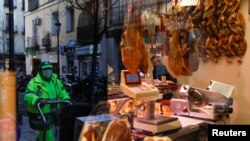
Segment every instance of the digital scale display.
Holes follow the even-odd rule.
[[[127,82],[132,83],[130,82],[134,83],[132,82],[138,82],[139,80],[139,78],[137,74],[130,74],[126,75],[126,78]]]
[[[126,85],[136,85],[141,84],[141,81],[139,73],[133,74],[132,74],[127,71],[125,72],[124,73]]]

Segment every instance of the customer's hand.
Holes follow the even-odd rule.
[[[64,105],[73,105],[74,101],[71,99],[64,99],[65,102]]]
[[[40,103],[40,107],[44,107],[47,103],[47,100],[46,99],[38,98],[36,102],[36,105],[37,107],[39,102]]]

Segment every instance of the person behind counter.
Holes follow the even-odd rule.
[[[167,70],[165,66],[162,62],[161,58],[159,56],[153,55],[151,58],[151,62],[153,66],[153,70],[152,75],[153,73],[153,79],[157,79],[161,80],[161,77],[164,76],[166,77],[166,80],[168,80],[172,81],[176,83],[177,81],[177,79],[171,76],[171,75]]]

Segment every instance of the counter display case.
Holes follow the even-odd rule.
[[[120,122],[125,123],[127,132],[127,129],[130,133],[126,135],[133,141],[148,141],[145,139],[152,139],[154,136],[156,140],[160,137],[164,137],[171,140],[169,141],[191,141],[195,140],[199,141],[206,140],[207,136],[207,125],[210,124],[214,124],[214,123],[203,120],[191,118],[189,117],[175,116],[171,110],[169,105],[163,105],[159,102],[155,102],[154,114],[157,116],[169,116],[178,117],[181,123],[182,128],[168,132],[161,133],[156,135],[153,135],[145,131],[134,128],[134,121],[136,117],[145,117],[146,113],[146,108],[147,108],[145,99],[132,99],[128,97],[121,98],[114,98],[110,99],[106,102],[103,103],[108,106],[109,113],[105,113],[86,117],[79,117],[76,119],[75,130],[75,140],[78,141],[79,137],[83,136],[84,133],[86,133],[85,136],[87,136],[92,132],[91,136],[95,132],[104,136],[106,131],[113,122],[119,119]],[[123,131],[124,126],[117,128],[117,131]],[[105,112],[107,110],[103,110],[103,105],[98,107],[102,107],[100,111]],[[90,132],[85,132],[90,129],[94,129]],[[86,138],[80,141],[88,141]],[[102,137],[98,137],[100,141],[104,140],[100,138]]]

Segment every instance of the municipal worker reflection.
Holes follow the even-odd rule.
[[[43,136],[45,137],[45,141],[55,141],[55,138],[52,130],[52,126],[53,126],[56,113],[58,109],[58,104],[47,104],[48,99],[49,100],[69,100],[70,98],[63,85],[61,81],[59,80],[57,75],[53,73],[53,67],[51,63],[47,61],[42,61],[39,67],[39,71],[35,77],[28,83],[25,93],[24,101],[26,103],[29,116],[29,122],[32,129],[36,129],[39,130],[39,133],[36,140],[39,141],[43,141]],[[48,123],[44,124],[41,118],[41,115],[38,110],[38,103],[40,103],[42,111]]]

